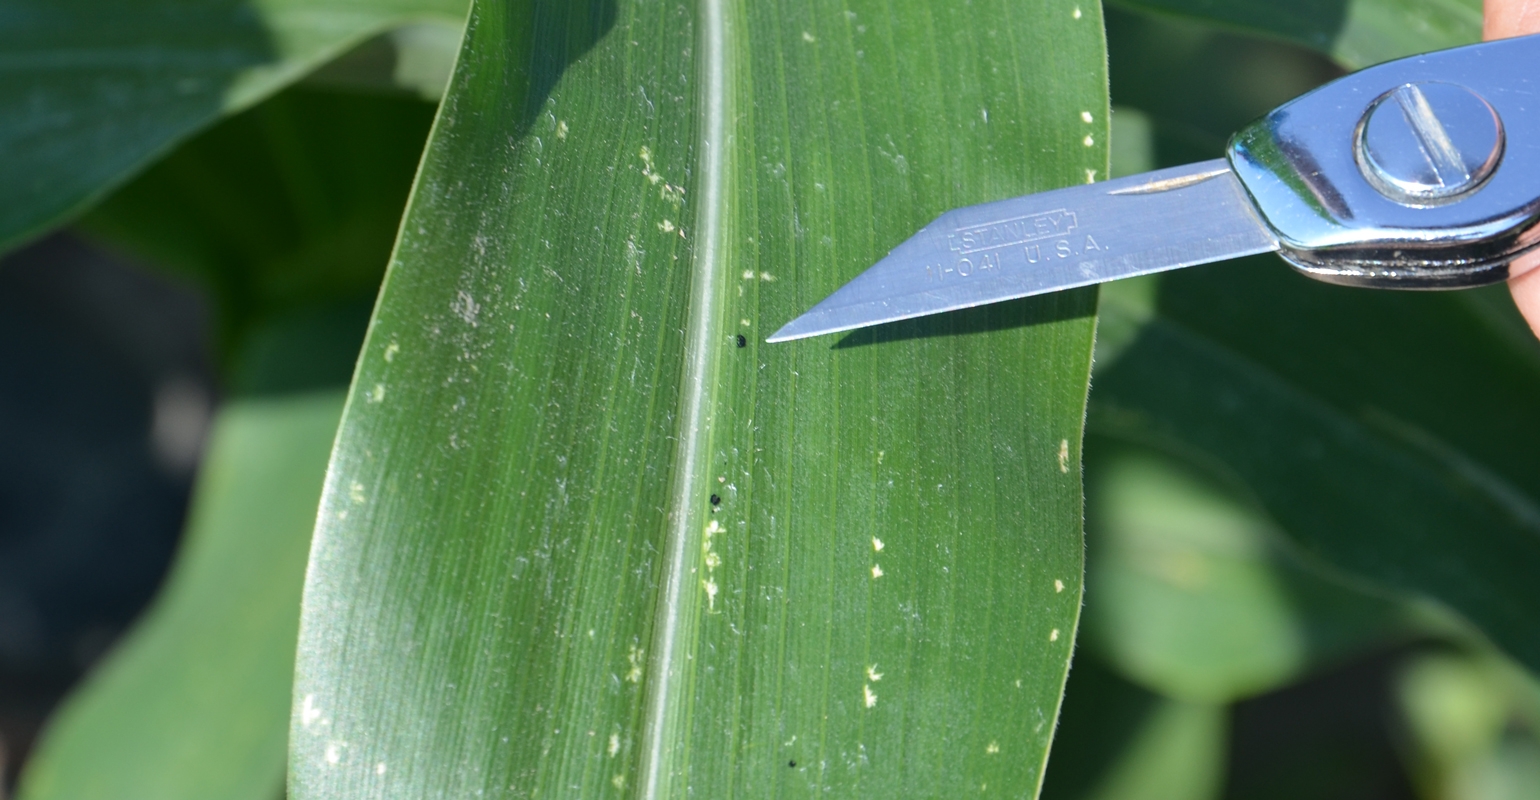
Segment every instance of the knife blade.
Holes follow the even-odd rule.
[[[783,342],[1270,251],[1309,277],[1338,284],[1391,289],[1456,289],[1506,280],[1512,262],[1540,246],[1540,108],[1530,76],[1540,74],[1539,34],[1435,52],[1381,64],[1344,77],[1288,102],[1231,137],[1225,158],[951,210],[893,249],[873,266],[770,336],[767,342]]]
[[[1259,218],[1225,160],[1215,160],[1099,183],[1072,187],[949,211],[893,250],[877,264],[768,338],[773,343],[825,334],[1278,249],[1280,243]]]

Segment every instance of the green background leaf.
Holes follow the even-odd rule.
[[[235,395],[207,457],[199,503],[214,509],[191,519],[171,589],[115,655],[81,685],[58,718],[23,787],[27,797],[140,796],[163,798],[271,797],[282,781],[302,578],[324,471],[341,404],[434,108],[401,93],[359,95],[303,86],[292,88],[205,131],[109,197],[83,220],[92,240],[205,290],[217,317],[226,390]],[[218,628],[256,618],[283,623],[282,630],[232,647]],[[316,400],[293,399],[296,390],[333,390]],[[231,599],[205,596],[231,586],[239,590]],[[291,399],[253,403],[251,397],[276,395]],[[220,685],[221,674],[252,688]],[[239,585],[229,578],[243,569]]]
[[[0,164],[0,249],[8,249],[86,208],[172,146],[226,114],[247,108],[371,36],[403,26],[430,25],[456,30],[465,18],[466,0],[153,0],[126,4],[107,0],[17,0],[0,9],[0,149],[7,156]],[[403,64],[415,57],[403,49],[399,58]]]
[[[1289,273],[1272,258],[1190,270],[1161,280],[1152,315],[1139,329],[1138,338],[1099,372],[1091,425],[1099,431],[1197,457],[1249,489],[1308,558],[1410,596],[1432,596],[1458,611],[1531,668],[1540,666],[1540,651],[1527,620],[1540,611],[1540,591],[1531,578],[1540,567],[1540,486],[1530,465],[1540,434],[1511,416],[1540,394],[1537,345],[1508,340],[1469,293],[1414,295],[1329,287]],[[1129,314],[1112,290],[1107,293],[1104,315]]]
[[[296,614],[316,506],[343,398],[337,393],[228,404],[219,414],[200,476],[185,540],[167,584],[146,617],[55,716],[21,778],[18,797],[28,800],[75,798],[269,800],[281,791],[286,755],[286,709],[298,622]]]
[[[1103,287],[1097,379],[1088,414],[1092,433],[1160,448],[1235,489],[1274,521],[1308,567],[1398,598],[1433,598],[1474,624],[1508,653],[1535,669],[1540,652],[1524,621],[1540,611],[1540,593],[1526,576],[1540,570],[1540,487],[1528,456],[1540,446],[1540,432],[1519,419],[1540,390],[1540,346],[1518,318],[1502,287],[1454,293],[1400,293],[1331,287],[1293,273],[1276,257],[1266,256],[1179,271],[1144,282],[1120,282]],[[1111,17],[1109,37],[1131,45],[1113,51],[1113,85],[1131,87],[1122,98],[1146,113],[1155,144],[1144,149],[1158,164],[1219,155],[1224,134],[1288,97],[1322,68],[1292,54],[1247,60],[1210,31],[1122,15]],[[1225,87],[1222,64],[1255,69],[1274,63],[1267,93],[1226,97],[1211,116],[1187,118],[1184,110],[1208,89]],[[1185,35],[1189,46],[1166,51],[1167,63],[1194,80],[1163,88],[1135,58],[1142,38]]]
[[[911,6],[852,4],[559,5],[486,2],[473,9],[466,47],[440,115],[362,358],[327,484],[303,612],[289,787],[295,797],[564,793],[586,796],[832,792],[845,796],[1036,790],[1075,632],[1081,567],[1079,437],[1092,326],[1088,293],[1070,293],[829,339],[767,347],[760,340],[949,207],[1080,182],[1105,173],[1105,89],[1099,9],[1054,3]]]
[[[1082,652],[1077,657],[1066,691],[1062,721],[1056,733],[1052,759],[1042,794],[1043,800],[1204,800],[1219,797],[1223,787],[1226,750],[1227,716],[1225,707],[1206,703],[1174,700],[1154,694],[1124,679],[1094,658]]]
[[[1299,565],[1277,546],[1282,534],[1261,515],[1165,456],[1098,438],[1088,442],[1088,591],[1085,643],[1138,682],[1167,696],[1214,705],[1248,697],[1294,682],[1308,670],[1408,635],[1412,624],[1398,604],[1330,583]]]
[[[348,384],[435,108],[411,97],[348,93],[303,86],[291,88],[201,134],[103,201],[83,218],[81,228],[97,242],[204,290],[216,313],[216,344],[228,390],[244,395],[282,393]]]

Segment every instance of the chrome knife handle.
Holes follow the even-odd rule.
[[[1309,276],[1332,283],[1383,288],[1438,289],[1478,286],[1507,279],[1510,263],[1540,243],[1540,35],[1472,45],[1398,60],[1356,72],[1293,100],[1237,133],[1228,146],[1227,159],[1265,222],[1279,238],[1282,257]]]

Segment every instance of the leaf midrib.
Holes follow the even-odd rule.
[[[650,799],[669,795],[672,776],[670,747],[679,700],[687,683],[685,627],[693,625],[698,598],[688,583],[702,515],[698,501],[705,485],[718,366],[713,342],[718,339],[723,299],[719,290],[725,241],[728,91],[727,59],[728,35],[725,0],[700,0],[697,9],[697,132],[692,158],[697,164],[693,193],[696,199],[690,260],[691,292],[687,315],[679,413],[680,429],[675,452],[664,557],[662,591],[655,612],[646,690],[639,797]]]

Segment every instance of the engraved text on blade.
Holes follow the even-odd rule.
[[[1060,209],[1049,212],[963,227],[947,236],[949,247],[954,255],[950,264],[931,262],[925,264],[926,282],[938,282],[991,274],[1003,266],[1021,267],[1062,260],[1098,256],[1107,250],[1092,234],[1079,232],[1079,222],[1075,212]]]
[[[1058,209],[1039,214],[1024,216],[961,228],[948,236],[950,250],[964,255],[984,250],[998,248],[1056,236],[1063,236],[1075,230],[1077,223],[1075,213],[1064,209]]]

